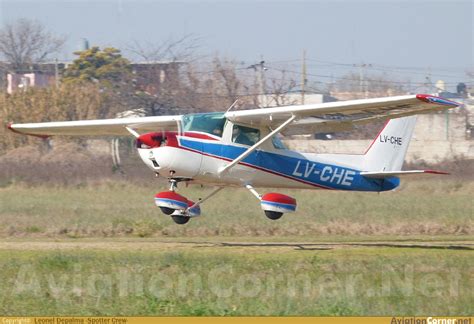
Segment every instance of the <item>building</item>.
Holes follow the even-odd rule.
[[[9,94],[32,87],[47,87],[54,86],[59,82],[58,78],[71,62],[40,63],[31,65],[20,71],[12,71],[8,63],[4,63],[0,62],[0,86]],[[151,94],[158,94],[163,83],[173,80],[178,80],[179,72],[179,67],[186,63],[175,61],[159,61],[155,62],[148,62],[132,63],[131,66],[136,87]]]
[[[314,104],[337,101],[337,99],[327,94],[307,93],[303,95],[298,92],[292,92],[294,93],[274,94],[258,95],[258,102],[260,103],[260,107],[275,107],[289,105]]]
[[[22,70],[14,70],[10,68],[9,64],[5,63],[0,64],[4,68],[1,70],[2,74],[1,79],[3,79],[2,87],[10,94],[19,91],[24,91],[31,87],[48,87],[56,85],[57,78],[67,66],[68,63],[64,62],[55,62],[53,63],[40,63],[31,65]]]
[[[131,65],[134,76],[134,80],[136,87],[153,95],[159,94],[163,84],[167,83],[174,83],[179,82],[179,68],[186,63],[181,61],[154,61],[150,62],[144,62],[132,63]]]

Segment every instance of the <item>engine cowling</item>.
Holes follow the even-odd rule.
[[[295,212],[297,204],[295,199],[289,196],[283,194],[277,193],[268,193],[263,195],[261,199],[261,207],[265,212],[270,211],[268,212],[283,213],[288,213]]]

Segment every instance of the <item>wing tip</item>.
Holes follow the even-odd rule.
[[[443,175],[450,175],[450,173],[449,172],[434,170],[424,170],[424,173],[432,174]]]
[[[26,133],[19,131],[13,127],[14,123],[13,122],[9,122],[6,124],[6,128],[14,133],[23,135],[32,136],[44,139],[46,139],[50,137],[50,135],[40,135],[36,134]]]
[[[416,94],[417,99],[427,103],[434,104],[442,105],[452,107],[457,107],[462,105],[463,104],[457,102],[445,99],[440,97],[427,94]]]

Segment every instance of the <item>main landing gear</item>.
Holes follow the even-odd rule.
[[[169,215],[176,224],[186,224],[191,218],[200,216],[201,212],[200,208],[200,204],[214,195],[223,188],[221,187],[216,189],[203,199],[199,199],[198,202],[194,202],[181,195],[176,192],[178,183],[182,181],[188,181],[191,179],[185,179],[173,178],[169,180],[170,187],[168,191],[160,192],[155,195],[155,203],[165,215]]]
[[[273,220],[277,220],[281,218],[284,213],[290,213],[296,211],[296,201],[294,198],[278,193],[268,193],[262,196],[250,185],[246,185],[246,188],[260,200],[262,210],[263,210],[267,218]]]
[[[163,213],[171,217],[176,224],[187,224],[191,218],[199,216],[201,215],[200,205],[205,201],[213,196],[218,192],[223,189],[223,187],[219,187],[213,191],[203,199],[199,199],[198,202],[194,202],[181,195],[176,192],[178,183],[182,181],[188,181],[192,179],[171,178],[169,181],[170,187],[168,191],[160,192],[155,195],[155,203]],[[246,188],[259,199],[262,209],[268,219],[275,220],[280,219],[284,213],[290,213],[296,211],[296,201],[294,198],[278,193],[268,193],[262,196],[250,185],[246,185]]]

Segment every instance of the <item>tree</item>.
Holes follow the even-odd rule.
[[[117,112],[121,111],[121,107],[117,105],[115,98],[111,97],[109,92],[100,90],[95,84],[89,83],[90,84],[72,85],[62,84],[58,88],[54,87],[44,88],[30,88],[26,91],[16,92],[12,94],[0,93],[0,120],[2,124],[7,122],[14,121],[17,123],[36,122],[42,122],[64,120],[98,119],[114,117]],[[19,136],[10,131],[5,127],[0,127],[0,155],[10,149],[24,145],[32,145],[39,144],[38,138],[31,136]]]
[[[42,24],[36,21],[27,19],[20,19],[11,24],[5,24],[0,31],[0,55],[10,64],[13,69],[18,70],[25,69],[27,65],[43,62],[51,58],[52,55],[59,52],[62,48],[65,42],[65,38],[52,35]]]
[[[200,46],[200,38],[192,34],[187,34],[179,38],[175,38],[171,37],[159,43],[147,42],[140,42],[136,40],[126,46],[125,51],[135,56],[140,60],[144,60],[145,62],[162,61],[170,61],[174,62],[179,61],[183,61],[190,62],[196,58],[196,52]]]
[[[98,83],[103,86],[110,87],[119,87],[131,80],[131,65],[129,61],[121,55],[120,50],[113,48],[106,48],[102,50],[98,47],[93,47],[85,51],[75,52],[74,54],[80,56],[64,71],[62,81],[65,83],[74,83],[91,82]]]

